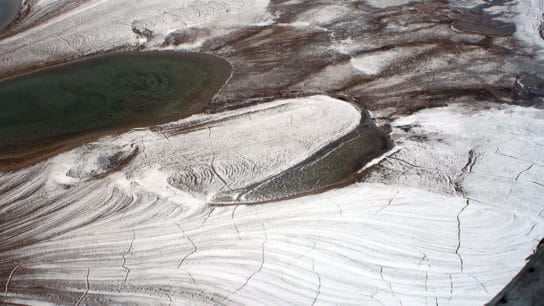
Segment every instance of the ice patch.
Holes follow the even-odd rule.
[[[380,8],[382,9],[390,7],[403,5],[407,4],[411,2],[416,2],[421,0],[365,0],[366,3],[374,7]]]
[[[319,7],[308,11],[304,13],[298,18],[296,22],[303,23],[319,25],[326,25],[331,23],[341,18],[345,18],[349,16],[351,9],[345,6],[339,5],[330,5],[332,6]]]
[[[533,48],[540,58],[544,58],[544,35],[543,31],[544,17],[544,0],[520,0],[515,7],[517,11],[517,14],[514,20],[516,24],[516,37],[527,45],[528,47]]]

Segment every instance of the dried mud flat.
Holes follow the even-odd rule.
[[[540,35],[543,1],[280,1],[248,0],[210,1],[54,1],[28,0],[18,19],[0,35],[0,76],[7,77],[94,54],[126,50],[174,50],[211,53],[227,60],[233,65],[233,75],[202,114],[168,124],[136,129],[87,143],[20,170],[0,173],[0,283],[4,283],[3,303],[37,304],[43,301],[58,304],[283,304],[480,305],[494,298],[525,265],[525,259],[544,236],[544,144],[544,100],[543,41]],[[297,186],[307,186],[307,165],[322,149],[350,134],[362,124],[359,107],[370,110],[378,127],[389,132],[396,146],[357,171],[360,181],[318,193],[257,205],[209,205],[219,199],[241,199],[240,192],[286,176]],[[289,186],[273,183],[268,190],[287,192]],[[289,176],[289,172],[303,168],[302,176]],[[319,170],[326,174],[331,165]]]

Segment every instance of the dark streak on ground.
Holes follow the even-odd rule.
[[[501,292],[486,305],[510,305],[514,306],[537,305],[541,305],[544,300],[544,240],[542,240],[535,251],[535,253],[529,256],[529,260],[526,265],[518,274]]]

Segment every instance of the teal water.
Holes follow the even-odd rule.
[[[288,198],[323,190],[355,178],[354,175],[367,163],[374,158],[384,153],[390,146],[387,136],[379,129],[375,125],[366,123],[361,125],[354,131],[327,146],[302,163],[293,167],[278,175],[264,181],[240,190],[235,190],[217,194],[211,203],[224,204],[251,203],[259,203]]]
[[[0,29],[10,24],[17,15],[19,11],[21,4],[22,0],[0,0]]]
[[[227,61],[210,55],[203,54],[164,52],[152,52],[148,53],[130,53],[107,55],[90,58],[5,80],[0,83],[0,157],[16,153],[88,133],[102,132],[120,128],[143,126],[189,116],[202,110],[230,76],[232,68]]]

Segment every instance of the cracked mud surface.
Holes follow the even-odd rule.
[[[30,0],[17,20],[0,35],[0,76],[5,77],[92,54],[124,50],[172,50],[205,52],[223,57],[233,65],[233,75],[203,113],[184,120],[103,137],[18,171],[0,172],[0,278],[2,303],[111,304],[281,304],[482,305],[496,296],[523,267],[526,259],[544,235],[544,167],[543,102],[542,40],[539,35],[542,1],[318,1],[240,0],[218,1],[54,1]],[[258,205],[211,205],[213,200],[274,179],[304,166],[323,148],[343,138],[361,124],[361,115],[344,99],[370,110],[377,127],[390,131],[395,147],[354,174],[359,180],[324,191]]]
[[[486,305],[538,305],[544,298],[542,290],[543,283],[542,273],[544,258],[544,244],[541,242],[535,252],[528,257],[528,263],[508,285],[494,298]]]

